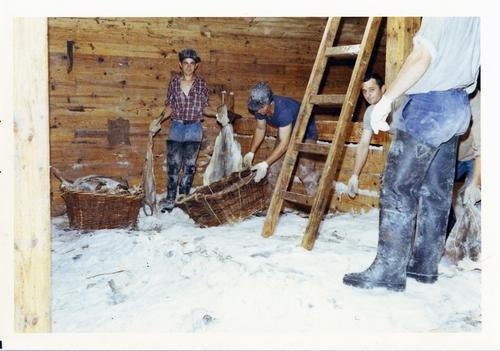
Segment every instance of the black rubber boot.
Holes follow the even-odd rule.
[[[162,213],[168,212],[170,213],[173,209],[175,205],[175,201],[177,193],[178,179],[178,174],[181,166],[182,154],[182,143],[180,142],[167,140],[167,195],[165,205],[161,209]]]
[[[377,287],[382,287],[394,291],[404,291],[406,287],[406,270],[407,258],[410,254],[411,248],[412,221],[409,222],[408,214],[390,210],[381,210],[380,221],[380,231],[377,252],[377,256],[369,268],[362,272],[346,274],[343,279],[344,284],[360,288],[370,289]]]
[[[454,178],[456,154],[456,148],[458,137],[455,137],[439,146],[436,155],[431,164],[428,170],[420,192],[416,230],[412,253],[407,269],[407,276],[413,278],[422,283],[434,283],[438,278],[438,265],[444,251],[446,232],[450,209]]]
[[[183,175],[180,183],[179,190],[179,194],[189,195],[192,185],[196,170],[196,161],[200,147],[201,143],[199,142],[184,142],[183,145],[182,161],[183,163]]]
[[[404,291],[406,286],[406,269],[411,253],[413,235],[417,213],[418,195],[427,170],[435,155],[437,149],[421,143],[406,133],[399,131],[390,148],[386,167],[383,175],[380,202],[379,238],[376,258],[369,268],[363,272],[346,274],[343,279],[344,284],[360,288],[368,288],[381,287],[395,291]]]

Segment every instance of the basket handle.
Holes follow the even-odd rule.
[[[219,224],[223,224],[221,220],[219,218],[215,213],[209,203],[206,199],[206,197],[204,194],[203,198],[206,204],[216,219],[218,220]]]

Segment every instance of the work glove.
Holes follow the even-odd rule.
[[[347,192],[349,197],[353,198],[357,195],[359,190],[358,187],[358,176],[354,174],[350,177],[350,178],[348,182],[348,190]]]
[[[469,205],[474,206],[477,202],[481,201],[481,191],[480,187],[476,185],[471,183],[466,188],[464,192],[463,201],[464,205]]]
[[[159,122],[159,119],[155,119],[150,123],[149,128],[150,133],[155,134],[161,129],[161,125],[157,122]]]
[[[254,159],[254,154],[253,152],[249,152],[245,154],[243,158],[243,162],[244,168],[248,168],[251,167],[253,159]]]
[[[252,171],[256,170],[256,175],[254,179],[254,180],[257,184],[259,182],[266,176],[268,167],[269,166],[266,161],[262,161],[251,168]]]
[[[391,107],[392,101],[384,95],[383,95],[379,102],[374,105],[372,110],[370,123],[373,130],[376,135],[380,131],[388,131],[390,128],[386,120],[388,115],[391,111]]]
[[[225,105],[220,105],[216,114],[216,118],[219,123],[224,127],[229,123],[227,106]]]

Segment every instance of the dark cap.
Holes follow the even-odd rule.
[[[183,49],[183,50],[179,52],[179,61],[182,63],[183,60],[187,58],[191,58],[192,59],[197,63],[199,63],[201,60],[197,53],[194,49],[189,48],[187,49]]]
[[[273,100],[274,95],[271,88],[267,82],[258,82],[251,90],[247,105],[249,110],[253,112],[257,111],[263,107],[267,104],[270,104]]]

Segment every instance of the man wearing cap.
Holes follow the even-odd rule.
[[[256,121],[256,129],[253,136],[250,151],[246,153],[243,159],[244,166],[248,167],[252,166],[254,156],[265,137],[267,122],[278,129],[278,136],[275,147],[268,157],[263,161],[254,165],[251,169],[256,171],[256,176],[254,179],[257,183],[268,174],[268,182],[270,186],[270,191],[272,192],[276,183],[281,167],[283,160],[283,156],[288,147],[294,125],[296,121],[300,107],[300,103],[292,98],[274,95],[270,86],[267,82],[259,82],[252,88],[248,102],[248,108],[255,115]],[[308,195],[314,195],[319,176],[319,172],[315,168],[314,162],[310,159],[300,158],[297,169],[297,175],[304,185],[305,190]],[[318,136],[314,118],[311,118],[308,124],[305,135],[305,142],[310,143],[316,143]]]
[[[204,79],[195,74],[201,60],[196,51],[192,49],[184,49],[179,54],[179,65],[181,72],[173,77],[170,81],[163,111],[158,118],[152,121],[150,125],[150,131],[154,133],[160,130],[162,122],[171,117],[172,119],[167,140],[167,179],[168,177],[166,202],[161,212],[171,212],[174,207],[178,184],[178,174],[182,166],[183,174],[179,186],[179,194],[189,194],[192,184],[196,169],[196,162],[203,135],[202,123],[203,115],[211,117],[217,117],[217,112],[208,106],[208,89]]]

